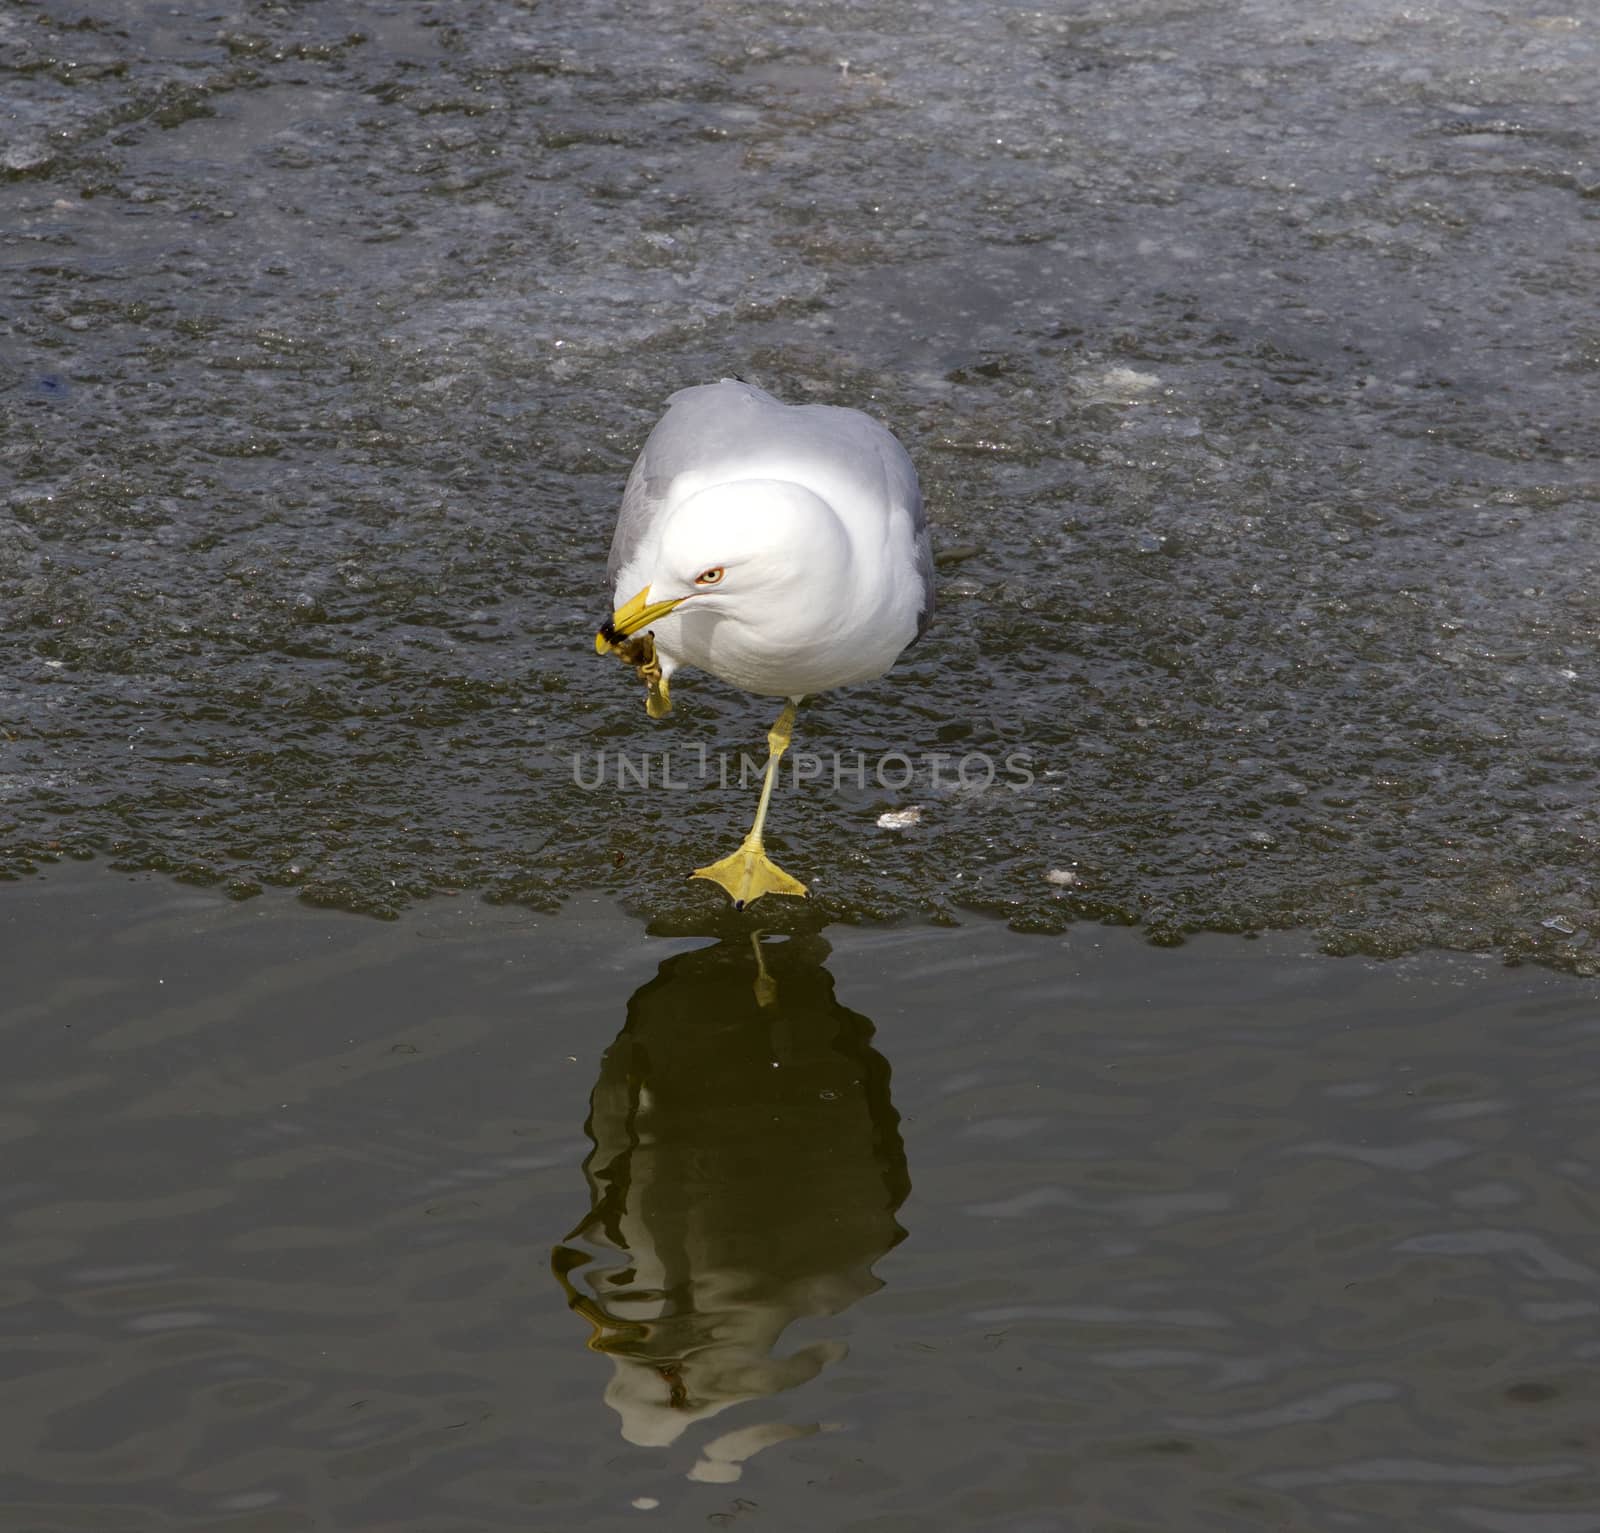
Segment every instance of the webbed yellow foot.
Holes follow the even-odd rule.
[[[767,893],[803,897],[807,894],[806,886],[776,866],[766,854],[760,841],[748,838],[734,853],[708,866],[694,870],[690,877],[707,879],[720,885],[733,901],[736,909],[741,909]]]

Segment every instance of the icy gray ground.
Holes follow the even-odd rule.
[[[372,4],[168,6],[47,1],[0,12],[0,256],[4,269],[0,546],[0,863],[14,875],[52,856],[88,854],[380,912],[442,888],[548,905],[573,887],[617,888],[670,925],[720,896],[679,876],[743,832],[754,794],[701,781],[685,792],[587,791],[573,783],[573,753],[757,749],[767,712],[707,679],[677,686],[678,713],[653,727],[630,677],[592,654],[610,521],[630,458],[672,388],[735,370],[784,395],[866,405],[896,429],[920,465],[943,561],[939,627],[891,676],[803,713],[800,749],[1031,753],[1031,789],[785,792],[773,845],[835,919],[982,908],[1046,929],[1082,915],[1145,923],[1153,935],[1306,923],[1333,947],[1490,946],[1594,971],[1596,850],[1600,282],[1600,46],[1593,14],[1537,4],[1254,3],[693,5]],[[919,825],[883,831],[877,815],[916,803]]]

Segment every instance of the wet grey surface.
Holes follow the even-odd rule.
[[[277,891],[245,904],[154,880],[72,868],[0,892],[6,970],[0,1164],[0,1527],[42,1533],[238,1528],[254,1533],[689,1528],[1021,1530],[1472,1530],[1579,1533],[1598,1528],[1595,1241],[1598,990],[1591,982],[1465,956],[1329,960],[1294,938],[1207,938],[1161,953],[1121,928],[1030,938],[996,923],[808,934],[765,943],[766,1005],[747,935],[653,938],[603,900],[574,901],[558,916],[439,900],[387,925],[309,909]]]
[[[1032,789],[816,789],[780,802],[775,847],[836,920],[988,910],[1035,929],[1109,915],[1169,940],[1188,930],[1304,925],[1335,950],[1489,947],[1595,969],[1597,528],[1600,50],[1589,10],[1527,3],[1073,4],[632,5],[613,14],[574,4],[37,4],[0,12],[0,410],[0,867],[13,875],[89,849],[248,893],[280,883],[323,903],[388,914],[444,888],[549,909],[574,890],[614,891],[661,921],[693,926],[719,896],[679,878],[743,828],[751,798],[715,785],[644,795],[577,788],[570,758],[600,749],[752,750],[768,719],[714,682],[682,683],[671,723],[652,728],[626,675],[591,654],[610,522],[629,460],[670,390],[736,370],[786,396],[867,405],[898,430],[920,465],[943,562],[940,625],[885,681],[823,701],[803,721],[800,750],[1031,753]],[[918,803],[914,832],[879,831],[878,814]]]

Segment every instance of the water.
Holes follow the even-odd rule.
[[[1595,1533],[1597,780],[1600,42],[1586,10],[1529,4],[890,4],[266,3],[39,3],[0,15],[0,971],[4,1416],[0,1527],[25,1533],[746,1527],[1143,1533],[1174,1528]],[[921,470],[940,560],[938,624],[883,681],[807,704],[795,753],[909,757],[913,781],[782,781],[769,842],[814,897],[737,917],[687,870],[732,847],[754,807],[735,764],[769,727],[765,706],[685,674],[657,724],[625,671],[593,655],[610,524],[631,457],[674,388],[736,371],[786,397],[866,406],[896,429]],[[1026,759],[1030,782],[935,780],[930,755]],[[650,752],[651,787],[618,786],[616,754]]]
[[[1590,16],[1524,4],[1072,5],[633,6],[613,19],[576,4],[58,5],[8,9],[0,257],[13,300],[4,317],[0,864],[11,874],[88,852],[249,893],[269,884],[379,915],[444,889],[550,909],[574,890],[609,890],[661,920],[699,921],[719,896],[679,878],[742,828],[749,794],[585,792],[571,760],[600,746],[689,754],[759,749],[765,712],[709,679],[683,684],[672,721],[652,727],[626,674],[592,655],[608,530],[627,465],[671,389],[736,370],[788,396],[868,405],[899,431],[922,470],[943,565],[939,626],[888,679],[814,704],[796,749],[909,753],[920,773],[905,791],[831,784],[780,801],[775,844],[835,920],[993,912],[1032,930],[1109,917],[1171,942],[1189,931],[1305,926],[1338,952],[1484,947],[1594,971],[1597,707],[1595,230],[1600,57]],[[1021,751],[1035,764],[1028,792],[933,786],[926,754]],[[921,806],[914,833],[878,831],[880,813]]]
[[[252,903],[84,869],[31,882],[0,902],[7,955],[3,1316],[7,1407],[0,1527],[38,1533],[195,1528],[451,1530],[744,1526],[783,1529],[1477,1529],[1575,1533],[1597,1527],[1594,1208],[1597,993],[1563,976],[1440,954],[1388,963],[1315,957],[1300,939],[1202,939],[1154,959],[1133,931],[1080,928],[1065,939],[1017,935],[997,921],[765,940],[759,970],[748,934],[650,939],[606,901],[579,900],[555,917],[444,900],[387,925],[312,910],[275,891]]]

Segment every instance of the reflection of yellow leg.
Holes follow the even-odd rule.
[[[776,866],[764,851],[762,835],[780,759],[790,744],[796,706],[791,700],[785,706],[768,736],[769,758],[754,824],[740,847],[732,854],[706,867],[695,870],[691,876],[708,879],[721,885],[739,910],[764,894],[806,895],[806,887]]]
[[[763,1007],[768,1007],[776,1002],[778,995],[777,985],[770,975],[765,965],[760,942],[761,931],[753,931],[751,937],[757,970],[757,975],[754,985],[754,992],[759,1005]]]

